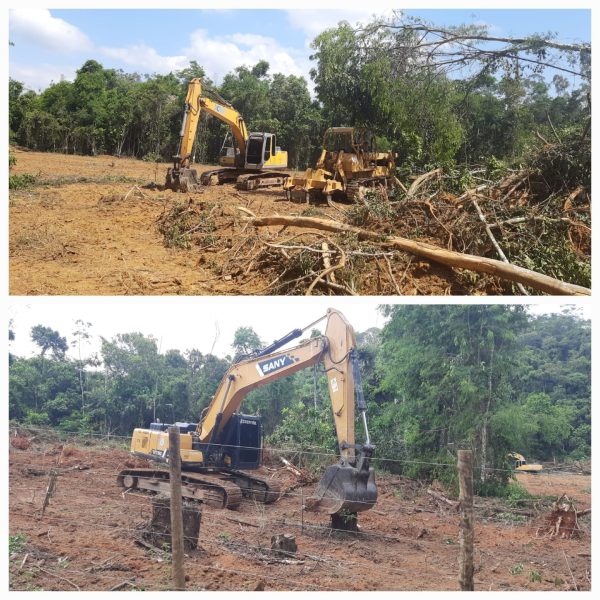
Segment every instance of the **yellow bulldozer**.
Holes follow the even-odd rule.
[[[332,127],[327,130],[324,136],[322,152],[314,168],[307,169],[304,174],[289,177],[283,186],[288,200],[303,201],[309,203],[311,199],[323,199],[328,200],[332,198],[354,202],[361,199],[367,190],[382,186],[389,189],[394,179],[395,155],[391,152],[377,152],[374,135],[366,128],[344,127]]]
[[[521,453],[511,452],[508,454],[508,458],[512,461],[512,466],[515,471],[536,474],[543,470],[543,466],[539,464],[529,464]]]

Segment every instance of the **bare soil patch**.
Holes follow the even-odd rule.
[[[264,472],[281,479],[286,495],[269,507],[246,500],[236,512],[203,507],[198,549],[189,553],[184,564],[190,590],[458,590],[458,516],[450,507],[439,505],[420,484],[394,476],[379,476],[379,500],[373,509],[359,516],[360,533],[330,532],[326,516],[301,511],[302,499],[309,495],[314,484],[294,488],[292,475],[273,464]],[[115,483],[118,471],[135,463],[126,451],[106,442],[63,444],[49,438],[36,437],[28,448],[10,446],[10,535],[19,541],[9,560],[11,590],[166,590],[172,588],[168,553],[148,550],[135,542],[152,511],[149,497],[123,493]],[[582,535],[570,540],[535,535],[543,514],[533,518],[477,511],[475,538],[475,584],[477,590],[590,590],[591,584],[590,515],[581,520]],[[591,506],[590,477],[561,473],[519,479],[533,492],[559,496],[565,492],[582,510]],[[269,551],[273,535],[294,535],[298,550],[294,557],[285,559]],[[59,469],[55,492],[42,518],[40,513],[51,469]]]
[[[237,191],[233,185],[208,187],[198,194],[184,194],[145,188],[148,183],[162,184],[168,165],[105,156],[89,157],[16,151],[17,164],[10,173],[35,175],[35,186],[11,191],[9,241],[10,293],[21,295],[266,295],[305,294],[311,287],[311,294],[410,295],[489,295],[521,293],[513,284],[491,275],[442,266],[397,250],[389,251],[375,243],[360,242],[349,234],[326,234],[293,227],[255,227],[248,225],[245,209],[255,215],[313,216],[350,223],[384,234],[391,233],[460,252],[496,258],[495,251],[472,205],[449,194],[424,188],[427,198],[415,197],[396,205],[392,213],[385,202],[366,206],[337,202],[306,205],[287,201],[281,189],[273,188],[250,192]],[[526,232],[541,226],[537,254],[543,251],[544,230],[549,222],[543,207],[528,207],[525,199],[515,205],[490,197],[489,204],[480,199],[483,209],[499,221],[511,215],[537,215],[536,220],[506,226],[496,233],[508,247],[517,249]],[[590,228],[578,219],[587,214],[587,200],[574,199],[562,224],[565,243],[584,261],[589,253]],[[315,282],[329,261],[335,272]],[[199,171],[210,167],[197,165]]]

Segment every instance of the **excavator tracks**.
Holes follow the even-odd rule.
[[[281,490],[279,482],[273,479],[263,477],[243,471],[228,469],[224,472],[239,486],[242,491],[243,495],[257,502],[268,504],[275,502],[281,496]]]
[[[237,509],[241,503],[244,496],[254,501],[266,504],[274,503],[280,496],[281,492],[279,482],[246,472],[229,469],[219,473],[204,472],[200,473],[186,471],[182,472],[182,495],[187,498],[193,499],[215,508]],[[117,478],[118,484],[125,489],[137,492],[170,494],[169,471],[157,469],[130,469],[120,472]]]
[[[287,180],[289,173],[278,172],[274,171],[268,171],[257,173],[240,175],[236,181],[236,189],[241,190],[250,191],[255,189],[269,187],[280,186],[284,185]]]
[[[201,184],[205,186],[216,185],[220,185],[226,183],[232,183],[236,181],[238,177],[242,172],[238,169],[232,168],[222,168],[201,172],[200,179]]]
[[[202,502],[211,507],[234,509],[238,508],[242,501],[242,491],[238,485],[227,477],[211,473],[198,473],[186,471],[182,473],[182,496],[188,498]],[[170,494],[169,471],[154,469],[129,469],[121,472],[117,477],[118,484],[125,489],[137,492],[159,493]]]
[[[220,168],[206,171],[201,174],[199,179],[201,184],[205,186],[218,185],[235,182],[237,190],[251,191],[255,189],[276,186],[282,186],[289,176],[289,173],[274,171],[264,171],[248,172],[247,170],[234,168]]]

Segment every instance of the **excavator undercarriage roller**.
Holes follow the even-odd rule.
[[[242,490],[235,483],[209,473],[198,473],[182,472],[182,497],[198,501],[215,508],[226,508],[234,510],[242,503]],[[121,471],[117,477],[118,484],[126,490],[142,493],[149,493],[169,495],[170,491],[169,472],[157,469],[130,469]]]
[[[288,173],[272,171],[263,171],[259,173],[240,175],[236,181],[236,188],[239,190],[249,191],[260,188],[264,188],[284,185],[289,177]]]
[[[254,501],[266,504],[274,503],[280,496],[280,486],[278,482],[272,479],[263,478],[257,475],[234,470],[224,470],[217,474],[209,472],[195,472],[183,471],[182,476],[182,495],[187,498],[199,501],[214,508],[237,509],[241,503],[243,495]],[[138,492],[160,493],[168,495],[170,492],[169,471],[157,469],[129,469],[120,472],[117,478],[118,484],[127,490]]]

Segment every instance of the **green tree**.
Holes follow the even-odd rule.
[[[432,475],[436,469],[419,463],[446,461],[460,447],[471,447],[474,451],[482,480],[490,467],[498,466],[504,459],[506,448],[493,445],[497,438],[490,434],[491,418],[497,409],[510,401],[511,393],[510,382],[514,367],[517,334],[526,324],[525,312],[519,307],[470,305],[466,306],[396,306],[383,309],[391,319],[382,332],[382,344],[378,362],[381,392],[393,399],[394,407],[381,411],[382,421],[375,420],[379,431],[396,419],[404,431],[402,455],[417,462],[412,472]]]
[[[55,359],[63,359],[68,348],[66,337],[61,337],[58,331],[52,330],[51,328],[41,325],[37,325],[31,328],[31,338],[34,343],[39,346],[41,359],[45,357],[46,352],[50,351]]]
[[[235,363],[241,357],[249,354],[253,351],[260,348],[264,345],[261,339],[251,326],[243,326],[236,329],[232,346],[234,350],[236,358],[234,360]]]

